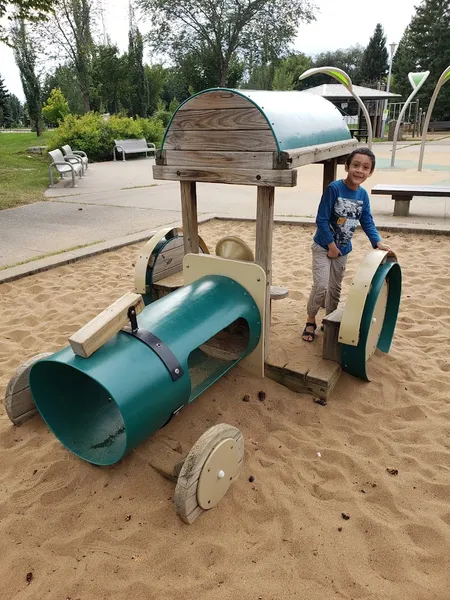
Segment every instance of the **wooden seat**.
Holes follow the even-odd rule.
[[[409,215],[410,203],[414,196],[439,197],[450,197],[450,187],[427,186],[413,185],[387,185],[379,184],[372,188],[371,193],[375,195],[390,195],[395,202],[394,209],[394,216],[401,216],[405,217]]]

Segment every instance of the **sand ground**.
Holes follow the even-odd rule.
[[[65,450],[38,417],[15,429],[0,406],[0,574],[1,600],[168,600],[215,599],[282,600],[295,599],[448,600],[450,577],[450,410],[448,402],[450,379],[450,238],[391,233],[388,240],[396,251],[404,273],[403,299],[395,338],[390,355],[375,354],[370,364],[371,384],[342,375],[327,406],[316,405],[311,396],[294,393],[269,380],[253,379],[237,366],[170,423],[163,434],[190,445],[211,425],[224,422],[240,427],[245,439],[245,462],[241,476],[218,506],[187,527],[175,515],[172,503],[174,486],[150,468],[146,442],[112,468],[97,468],[83,462]],[[32,355],[66,346],[68,336],[133,286],[133,266],[140,246],[132,246],[0,286],[0,398],[15,368]],[[274,283],[289,286],[290,298],[274,304],[272,342],[282,347],[285,339],[301,331],[310,283],[310,251],[313,229],[293,226],[276,226],[274,233]],[[234,233],[254,244],[254,224],[213,221],[201,227],[201,234],[211,249],[224,233]],[[348,267],[344,290],[369,247],[364,235],[358,232]],[[257,400],[260,389],[268,394],[264,401]],[[386,469],[398,469],[398,476],[390,475]],[[249,393],[251,402],[241,401]]]

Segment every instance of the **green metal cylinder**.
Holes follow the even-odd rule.
[[[214,275],[204,277],[145,307],[138,317],[139,327],[156,335],[171,351],[184,371],[183,376],[174,382],[168,369],[157,354],[142,341],[121,331],[87,359],[75,355],[70,346],[36,363],[30,371],[30,388],[38,410],[50,428],[63,445],[82,459],[97,465],[112,465],[170,420],[173,414],[189,403],[256,347],[260,338],[262,325],[259,310],[250,294],[239,284],[227,277]],[[244,319],[248,326],[248,344],[240,357],[229,361],[217,361],[203,354],[199,347],[238,319]],[[197,367],[197,374],[193,383],[192,372]]]

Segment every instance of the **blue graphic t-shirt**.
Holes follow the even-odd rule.
[[[342,179],[331,183],[324,192],[318,210],[316,221],[317,230],[313,240],[320,246],[328,250],[328,245],[334,241],[344,256],[352,250],[351,241],[355,230],[359,223],[368,237],[373,247],[381,240],[372,217],[368,195],[365,189],[361,187],[356,190],[349,189]]]

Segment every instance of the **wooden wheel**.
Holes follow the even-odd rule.
[[[10,420],[16,425],[21,425],[38,413],[30,390],[28,380],[31,367],[38,361],[51,355],[51,353],[41,353],[31,358],[18,367],[9,382],[6,391],[4,404],[6,412]]]
[[[244,439],[239,429],[227,424],[221,424],[212,427],[204,433],[194,445],[188,454],[181,469],[175,490],[174,501],[176,511],[181,520],[188,524],[193,523],[198,516],[216,505],[224,496],[233,482],[238,478],[243,461],[244,453]]]

